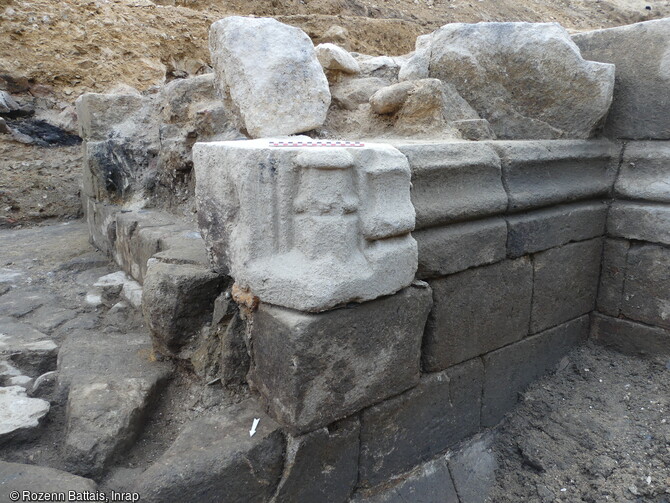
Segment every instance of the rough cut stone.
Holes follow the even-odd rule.
[[[413,232],[413,236],[417,240],[419,253],[419,262],[417,277],[421,279],[431,278],[455,273],[473,267],[500,261],[506,257],[507,225],[503,218],[493,218],[473,222],[469,222],[442,227],[425,229]]]
[[[479,430],[483,369],[480,359],[474,359],[439,373],[425,374],[418,386],[400,395],[363,411],[361,418],[361,451],[359,473],[359,486],[370,487],[386,481],[392,476],[402,473],[442,452]]]
[[[666,205],[637,203],[624,201],[615,201],[611,207],[607,223],[607,229],[610,236],[670,245],[670,206]]]
[[[534,270],[533,301],[530,329],[533,334],[578,317],[593,310],[595,306],[602,250],[602,239],[597,238],[587,241],[574,243],[544,251],[535,255],[533,261]]]
[[[410,173],[406,158],[390,145],[366,143],[364,147],[272,147],[265,139],[240,142],[199,143],[193,148],[197,177],[196,194],[200,227],[215,267],[227,269],[241,288],[247,288],[264,302],[309,312],[320,311],[352,301],[361,302],[396,292],[412,283],[417,265],[417,245],[409,233],[414,227],[414,211],[409,198]]]
[[[364,78],[350,78],[334,84],[331,89],[333,103],[346,110],[355,110],[361,105],[369,103],[370,97],[382,88],[389,85],[389,81],[375,77],[368,77]]]
[[[589,316],[583,316],[577,319],[532,336],[483,356],[484,370],[484,386],[482,408],[482,427],[494,427],[510,409],[518,402],[518,396],[531,382],[553,369],[563,356],[574,346],[588,337],[589,325]]]
[[[396,80],[400,69],[400,63],[393,58],[388,56],[377,56],[375,57],[362,54],[352,53],[358,63],[361,70],[361,75],[363,76],[384,78],[390,80]]]
[[[574,241],[580,241],[604,235],[608,206],[603,203],[579,203],[544,209],[521,215],[514,215],[507,218],[509,229],[509,238],[507,242],[507,252],[512,258],[562,245]]]
[[[618,177],[615,186],[615,191],[618,196],[631,199],[640,199],[664,203],[670,203],[670,148],[670,142],[631,142],[626,145]]]
[[[624,26],[573,35],[573,39],[580,49],[584,58],[616,64],[614,98],[605,127],[606,134],[619,138],[642,139],[670,139],[670,102],[667,98],[668,84],[670,77],[670,19],[666,18]]]
[[[460,503],[450,475],[446,456],[441,456],[434,460],[426,462],[402,477],[391,486],[388,482],[372,489],[357,492],[351,500],[351,503],[405,503],[409,502],[418,503]]]
[[[454,142],[435,144],[397,144],[396,146],[408,159],[412,173],[411,201],[416,211],[416,228],[420,229],[437,225],[472,219],[504,211],[507,206],[507,196],[501,180],[500,159],[488,145],[473,143]]]
[[[427,325],[423,346],[422,363],[425,371],[437,371],[493,350],[527,336],[531,306],[532,284],[532,266],[527,257],[512,261],[508,260],[496,264],[468,270],[430,282],[433,289],[434,306]]]
[[[670,330],[670,248],[644,243],[643,245],[632,245],[628,253],[621,310],[622,314],[628,318],[664,328]]]
[[[655,357],[662,355],[670,355],[670,331],[658,327],[654,327],[619,318],[615,318],[594,313],[592,320],[591,336],[597,342],[627,354]]]
[[[589,138],[601,123],[611,103],[614,84],[614,65],[585,61],[566,30],[557,24],[507,23],[481,23],[473,24],[453,23],[444,26],[432,33],[429,41],[422,41],[422,45],[408,64],[415,75],[428,73],[429,77],[438,78],[455,86],[458,91],[483,118],[488,119],[497,137],[504,139],[524,139]]]
[[[80,495],[87,491],[91,493],[97,489],[96,483],[92,480],[83,478],[69,473],[48,467],[0,461],[0,501],[11,502],[10,494],[15,491],[27,491],[44,494],[63,493],[67,494],[68,491],[73,491]]]
[[[332,43],[322,43],[315,47],[316,56],[324,69],[329,70],[340,71],[346,73],[355,74],[360,72],[360,67],[357,61],[344,49]]]
[[[312,42],[302,30],[268,18],[251,18],[232,16],[216,21],[210,28],[209,45],[219,93],[230,98],[239,111],[247,131],[253,138],[292,134],[307,131],[321,126],[325,120],[331,97],[326,77],[316,55]]]
[[[273,494],[282,474],[283,456],[285,441],[277,424],[264,414],[253,400],[246,400],[240,404],[227,408],[222,414],[203,417],[187,424],[167,451],[137,479],[133,489],[142,495],[142,502],[155,503],[183,501],[186,494],[190,500],[204,503],[237,502],[262,503],[268,501]],[[259,419],[256,433],[250,437],[250,430],[255,418]]]
[[[403,391],[416,384],[419,379],[419,364],[422,335],[431,300],[430,290],[425,286],[413,286],[392,296],[319,314],[309,314],[263,304],[254,315],[252,333],[254,366],[250,377],[265,399],[272,414],[294,433],[313,430]]]
[[[401,81],[424,79],[429,77],[430,55],[430,49],[432,41],[433,33],[418,36],[415,43],[415,52],[408,60],[401,65],[398,76],[398,80]]]
[[[12,365],[19,369],[26,375],[33,377],[37,377],[45,372],[55,369],[58,351],[58,346],[45,334],[34,329],[27,324],[18,322],[12,319],[0,318],[0,359],[10,361]]]
[[[39,422],[46,416],[50,409],[50,402],[40,399],[27,397],[25,388],[21,386],[8,386],[6,387],[0,387],[0,444],[13,439],[22,438],[39,426]]]
[[[299,437],[289,436],[287,440],[286,457],[283,476],[272,503],[312,502],[338,503],[347,501],[357,482],[358,474],[359,439],[360,427],[358,418],[341,421],[330,426]]]
[[[86,218],[89,230],[90,240],[93,245],[104,253],[111,256],[115,250],[116,230],[116,213],[120,210],[119,206],[108,204],[104,202],[98,202],[93,198],[88,197],[84,202]]]
[[[615,178],[618,155],[614,144],[607,141],[564,141],[491,142],[488,144],[497,151],[502,161],[503,179],[509,195],[509,210],[516,211],[566,202],[595,198],[608,195]]]
[[[604,244],[601,268],[600,284],[598,290],[597,305],[598,311],[616,317],[618,316],[620,312],[623,292],[623,288],[627,265],[627,257],[630,245],[628,241],[622,240],[606,239]]]

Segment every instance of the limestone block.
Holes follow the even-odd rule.
[[[115,250],[116,230],[116,214],[121,209],[119,206],[96,201],[92,198],[88,198],[83,202],[87,206],[86,217],[91,243],[104,253],[111,256]]]
[[[533,334],[578,317],[593,310],[595,306],[602,250],[602,239],[597,238],[590,240],[571,244],[537,253],[533,259],[534,272],[533,301],[530,327]]]
[[[518,395],[532,382],[554,368],[563,356],[578,343],[588,338],[589,324],[589,316],[583,316],[576,319],[487,354],[483,356],[484,372],[484,385],[481,422],[483,427],[494,427],[514,406],[518,400]]]
[[[664,203],[670,203],[670,142],[657,142],[631,142],[626,145],[618,177],[615,186],[615,191],[618,196],[630,199],[639,199]]]
[[[670,331],[659,327],[655,327],[623,319],[606,316],[595,313],[592,316],[591,337],[599,343],[627,354],[656,357],[660,355],[670,355]]]
[[[512,261],[507,260],[496,264],[472,269],[430,282],[435,303],[427,325],[423,348],[422,360],[424,371],[438,371],[458,363],[488,352],[527,336],[531,306],[532,284],[532,266],[527,257]]]
[[[216,21],[210,28],[209,45],[219,93],[230,98],[239,111],[247,132],[255,138],[277,135],[287,135],[307,131],[321,126],[325,120],[331,97],[326,77],[316,55],[313,44],[307,35],[298,28],[283,24],[273,19],[232,16]]]
[[[358,474],[359,439],[360,426],[358,418],[341,421],[332,425],[298,437],[287,436],[287,457],[284,468],[284,473],[272,503],[309,502],[339,503],[347,501],[357,482]]]
[[[512,258],[558,246],[574,241],[580,241],[604,235],[608,207],[603,202],[593,203],[575,203],[508,217],[507,221],[509,226],[509,238],[507,242],[507,252]]]
[[[670,249],[656,245],[645,244],[641,245],[632,245],[628,253],[621,310],[622,314],[628,318],[664,328],[670,330]]]
[[[500,161],[494,150],[484,144],[456,142],[435,144],[398,144],[394,145],[408,158],[412,174],[411,199],[416,211],[416,228],[420,229],[437,225],[472,219],[502,212],[507,208],[507,196],[502,184]]]
[[[360,67],[357,61],[344,49],[332,43],[322,43],[315,47],[316,56],[324,69],[345,72],[343,73],[355,74],[360,72]]]
[[[371,56],[362,54],[352,53],[358,63],[361,70],[361,76],[376,77],[392,80],[396,80],[400,69],[400,63],[393,58],[388,56]]]
[[[22,323],[11,318],[0,317],[0,361],[4,360],[11,362],[12,366],[18,368],[22,374],[35,378],[46,372],[56,368],[58,349],[57,344],[45,334],[36,330],[26,323]]]
[[[636,203],[623,201],[615,201],[611,207],[607,224],[607,231],[610,236],[670,245],[670,205]]]
[[[418,386],[402,394],[363,411],[361,418],[361,451],[359,471],[359,486],[368,487],[387,481],[390,477],[404,472],[440,453],[478,431],[480,424],[480,415],[483,369],[481,361],[474,359],[439,373],[425,374]]]
[[[426,74],[426,62],[428,76],[450,83],[481,116],[489,121],[497,137],[503,139],[528,139],[589,138],[601,123],[610,106],[614,84],[614,65],[583,60],[579,50],[566,31],[559,24],[507,23],[481,23],[473,24],[454,23],[445,25],[430,35],[428,58],[425,49],[421,48],[408,63],[414,74]],[[571,79],[563,78],[568,73]]]
[[[431,302],[430,289],[419,286],[413,286],[394,295],[362,304],[317,314],[310,314],[262,304],[254,315],[251,338],[253,342],[251,381],[264,397],[273,416],[295,433],[314,430],[405,390],[418,383],[421,342],[424,326]]]
[[[601,268],[600,284],[598,289],[597,306],[598,311],[612,316],[617,317],[620,313],[627,262],[627,257],[629,249],[629,242],[625,240],[606,239],[604,244]]]
[[[607,141],[562,141],[489,142],[502,160],[504,182],[509,194],[509,209],[515,211],[565,202],[594,198],[607,195],[614,181],[618,159],[618,152],[614,144]]]
[[[367,104],[371,96],[380,89],[389,85],[389,81],[376,77],[366,77],[364,78],[350,78],[333,84],[331,88],[332,98],[333,103],[346,110],[356,110],[360,104]]]
[[[398,78],[400,82],[411,80],[424,79],[429,77],[430,55],[430,49],[432,41],[433,33],[418,36],[415,43],[415,52],[401,67],[399,71]]]
[[[417,277],[421,279],[431,278],[455,273],[473,267],[500,261],[506,257],[507,227],[505,220],[500,217],[451,225],[444,227],[431,228],[412,232],[418,244],[419,256],[419,263]]]
[[[606,134],[619,138],[642,139],[670,139],[670,101],[667,97],[670,90],[670,19],[666,18],[613,28],[577,34],[572,37],[586,59],[616,64],[616,71],[613,102],[605,126]]]
[[[23,440],[33,430],[39,426],[41,420],[46,416],[50,409],[50,402],[41,399],[28,397],[24,388],[20,386],[8,386],[4,387],[0,387],[0,445],[10,440]]]
[[[87,141],[103,141],[113,137],[116,129],[132,128],[132,121],[139,116],[144,105],[144,98],[139,94],[114,94],[84,93],[75,102],[80,136]]]
[[[410,172],[405,157],[390,145],[368,144],[362,147],[274,147],[266,139],[240,142],[199,143],[193,148],[197,180],[196,191],[199,224],[214,266],[227,269],[241,288],[248,288],[264,302],[305,311],[321,311],[346,302],[369,300],[396,292],[412,282],[417,266],[417,245],[409,233],[414,227],[414,211],[409,198]]]

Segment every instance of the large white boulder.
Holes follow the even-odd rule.
[[[299,133],[320,127],[325,120],[331,98],[327,79],[319,62],[312,42],[302,30],[268,18],[255,18],[232,16],[217,21],[210,27],[209,44],[217,88],[224,99],[230,99],[239,112],[248,134],[255,138]]]

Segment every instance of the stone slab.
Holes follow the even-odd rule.
[[[436,144],[403,144],[398,142],[394,144],[408,159],[412,173],[411,199],[416,211],[416,230],[438,225],[479,218],[484,216],[503,212],[507,207],[507,196],[502,184],[500,162],[495,152],[488,146],[482,143],[448,142]]]
[[[427,324],[423,345],[422,362],[424,371],[437,371],[521,339],[527,335],[531,308],[532,282],[532,266],[528,257],[512,261],[508,260],[495,264],[476,268],[430,282],[433,291],[434,305]]]
[[[647,244],[632,245],[628,253],[621,309],[621,313],[628,318],[664,328],[670,330],[670,248]]]
[[[450,473],[461,503],[487,503],[491,501],[490,494],[496,483],[496,472],[498,465],[495,452],[493,451],[494,437],[490,432],[466,442],[448,458]]]
[[[630,142],[625,146],[623,157],[615,187],[616,196],[629,199],[638,199],[666,203],[670,203],[670,142],[648,141]]]
[[[610,236],[670,245],[670,206],[650,203],[649,204],[623,201],[615,201],[611,207],[608,219],[607,230]]]
[[[482,427],[494,427],[514,406],[518,400],[518,395],[533,381],[552,369],[571,348],[588,337],[589,327],[589,316],[583,316],[483,356],[484,372],[484,388],[482,402]]]
[[[599,343],[627,354],[654,357],[666,355],[670,355],[670,331],[659,327],[655,327],[627,320],[594,313],[592,316],[591,337]]]
[[[598,202],[588,202],[569,204],[508,217],[509,233],[507,244],[508,255],[513,258],[559,246],[570,242],[587,240],[604,234],[608,207],[605,203]]]
[[[597,308],[600,312],[617,317],[620,313],[624,282],[627,265],[627,257],[630,244],[625,240],[606,239],[604,243],[601,270],[600,282],[597,299]]]
[[[35,398],[31,398],[27,396],[25,388],[21,386],[6,386],[0,388],[0,444],[13,440],[22,440],[26,439],[28,435],[40,425],[40,421],[47,415],[50,409],[50,403],[44,400]]]
[[[93,480],[87,479],[62,471],[47,467],[41,466],[0,461],[0,501],[11,502],[10,494],[15,491],[27,491],[46,494],[53,493],[66,493],[71,490],[81,494],[87,491],[91,493],[95,492],[97,488],[96,484]],[[21,501],[31,501],[22,497]]]
[[[533,257],[534,278],[533,283],[533,300],[530,329],[533,334],[549,328],[558,325],[594,310],[597,295],[602,249],[602,239],[596,238],[591,240],[569,244],[538,253]]]
[[[58,351],[58,345],[45,334],[36,330],[25,323],[19,322],[11,318],[0,317],[0,358],[11,362],[11,365],[21,370],[23,374],[32,377],[36,377],[48,371],[55,370]]]
[[[405,289],[395,295],[318,314],[310,314],[262,304],[254,314],[251,337],[253,342],[251,380],[264,398],[272,415],[293,433],[314,430],[403,391],[417,384],[419,377],[421,338],[431,302],[431,290],[424,285]]]
[[[609,192],[614,181],[618,159],[618,152],[613,143],[601,140],[556,140],[554,141],[496,141],[487,143],[498,153],[502,161],[503,180],[509,197],[509,211],[518,211],[538,207],[606,196]]]
[[[361,418],[361,451],[359,473],[359,486],[371,487],[386,481],[391,477],[405,472],[425,460],[433,457],[478,431],[480,424],[480,415],[483,365],[479,359],[473,359],[442,372],[424,375],[417,387],[363,411]]]
[[[505,221],[501,218],[488,219],[420,230],[412,233],[418,244],[419,256],[419,262],[417,277],[421,279],[427,279],[455,273],[469,268],[492,263],[504,259],[506,254],[507,226]]]

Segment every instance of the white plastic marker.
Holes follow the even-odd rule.
[[[254,418],[252,426],[249,432],[250,437],[252,437],[256,432],[257,427],[260,420],[260,418]]]

